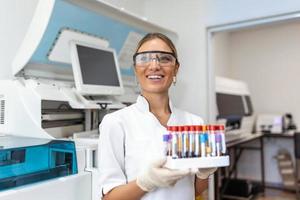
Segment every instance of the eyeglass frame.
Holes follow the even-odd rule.
[[[136,60],[136,56],[141,54],[148,53],[162,53],[172,55],[175,59],[175,64],[179,64],[178,60],[174,52],[159,51],[144,51],[142,52],[136,52],[133,56],[133,61],[134,65],[136,65],[135,58]]]

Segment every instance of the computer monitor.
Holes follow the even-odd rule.
[[[94,44],[87,44],[83,42],[75,41],[70,41],[70,45],[71,61],[72,65],[75,84],[76,88],[82,95],[91,96],[119,95],[123,94],[123,86],[120,71],[116,54],[115,50],[98,45]]]
[[[245,113],[243,97],[242,95],[238,95],[221,93],[217,93],[216,95],[216,99],[218,111],[218,118],[238,117],[241,117],[245,115]]]

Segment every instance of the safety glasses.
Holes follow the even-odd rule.
[[[139,52],[134,54],[133,57],[133,61],[136,67],[145,67],[149,66],[152,61],[156,61],[162,67],[169,67],[174,66],[177,62],[177,58],[176,58],[174,53],[170,52],[160,51],[145,51],[143,52]]]

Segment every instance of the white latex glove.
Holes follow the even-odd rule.
[[[202,179],[206,179],[218,169],[216,168],[199,168],[195,174],[196,174],[197,178]]]
[[[189,169],[183,170],[174,170],[162,167],[166,163],[166,158],[162,158],[154,161],[138,176],[136,182],[139,187],[143,190],[147,192],[152,191],[156,188],[159,187],[169,187],[175,185],[177,181],[189,174],[190,174],[190,170]]]

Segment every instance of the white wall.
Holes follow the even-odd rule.
[[[0,41],[0,79],[8,79],[12,77],[11,63],[24,37],[29,25],[34,13],[38,0],[6,0],[1,2],[0,11],[0,36],[1,34]]]
[[[194,0],[184,1],[176,1],[176,3],[172,0],[166,0],[162,1],[158,0],[146,1],[146,14],[149,20],[150,20],[176,31],[179,35],[179,39],[176,44],[179,56],[179,60],[181,64],[178,76],[178,82],[171,92],[172,98],[176,105],[181,108],[197,114],[205,118],[207,113],[206,88],[206,62],[205,55],[206,57],[205,33],[205,21],[204,21],[206,13],[203,1]]]
[[[298,22],[287,23],[259,28],[252,30],[239,31],[231,34],[230,41],[231,46],[230,50],[231,54],[231,58],[232,76],[235,78],[241,78],[247,82],[252,93],[252,97],[255,110],[257,114],[262,113],[278,113],[280,114],[290,112],[294,115],[296,123],[300,126],[300,108],[299,104],[300,100],[300,80],[299,76],[300,72],[300,39],[299,35],[300,29],[300,21]]]
[[[212,54],[213,65],[215,68],[215,75],[218,76],[222,76],[230,78],[232,75],[230,64],[230,51],[231,53],[230,46],[230,33],[228,33],[224,32],[224,33],[214,35],[213,44],[213,50]]]
[[[209,14],[206,18],[206,24],[210,26],[238,22],[246,20],[251,20],[263,17],[271,16],[276,15],[280,15],[284,13],[288,13],[298,11],[300,10],[300,1],[296,0],[285,0],[284,2],[280,0],[242,0],[244,1],[236,0],[230,0],[232,1],[224,0],[205,0],[201,2],[203,2],[204,8]]]

